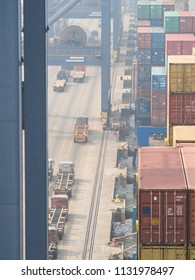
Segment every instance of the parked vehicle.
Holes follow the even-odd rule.
[[[49,159],[48,160],[48,177],[51,182],[53,175],[53,166],[54,162],[51,158]]]
[[[57,92],[63,92],[67,82],[67,80],[63,79],[59,80],[56,80],[53,85],[53,90]]]

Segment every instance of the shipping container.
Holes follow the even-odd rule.
[[[139,27],[138,30],[138,49],[150,49],[151,47],[151,37],[152,39],[151,31],[151,27]]]
[[[147,82],[151,82],[151,65],[138,65],[138,82],[143,81]]]
[[[150,20],[138,20],[137,22],[137,26],[140,27],[150,27]]]
[[[168,11],[170,12],[164,12],[164,23],[165,33],[179,33],[179,12],[175,11],[170,11],[172,12]]]
[[[195,11],[191,12],[193,11],[180,11],[179,14],[179,29],[180,33],[194,33],[195,31]]]
[[[151,27],[162,27],[163,23],[162,19],[151,19],[150,22]]]
[[[168,97],[168,101],[169,105],[168,106],[169,110],[168,117],[168,124],[171,125],[195,125],[195,94],[183,93],[177,93],[179,94],[173,93],[175,94],[170,94]]]
[[[187,260],[187,250],[186,246],[144,246],[140,245],[139,247],[138,254],[138,259],[141,260]]]
[[[151,1],[150,6],[150,19],[162,19],[163,12],[162,9],[162,5],[159,3],[152,3]]]
[[[188,260],[195,260],[195,245],[193,245],[189,244],[188,247]]]
[[[145,119],[150,120],[150,114],[151,100],[150,98],[142,97],[136,99],[136,116],[137,120],[140,120]]]
[[[166,34],[165,45],[165,51],[166,55],[192,55],[192,48],[194,48],[195,46],[195,36],[192,34]]]
[[[151,70],[151,83],[152,93],[153,91],[160,92],[166,92],[166,71],[165,67],[152,67]]]
[[[170,126],[170,128],[172,136],[172,142],[170,144],[174,147],[175,147],[180,143],[195,143],[195,127],[190,125],[185,125],[179,126],[181,125],[176,125],[174,126]]]
[[[188,189],[188,243],[195,245],[195,145],[187,146],[189,145],[184,145],[180,148],[184,167],[185,173]]]
[[[152,98],[151,97],[152,104],[152,108],[159,109],[164,109],[166,112],[167,107],[166,103],[167,104],[166,100],[167,102],[166,92],[156,91],[152,91],[152,96],[151,94]]]
[[[166,127],[164,126],[159,127],[153,126],[138,126],[137,129],[137,136],[138,146],[146,147],[149,146],[149,137],[153,135],[153,134],[160,135],[166,135]]]
[[[164,28],[158,27],[152,27],[151,29],[152,35],[151,39],[152,43],[152,48],[155,49],[159,49],[157,48],[161,49],[164,48],[165,42],[165,35]]]
[[[138,4],[138,20],[145,20],[150,19],[150,7],[149,2],[145,1],[139,1]]]
[[[151,110],[151,125],[154,126],[162,126],[166,125],[167,121],[166,108],[158,108],[152,107]]]
[[[152,49],[151,52],[151,65],[154,66],[165,66],[165,50],[164,48],[162,49]]]
[[[170,147],[139,147],[138,154],[138,201],[139,233],[139,243],[147,245],[179,245],[186,244],[187,240],[187,186],[185,180],[179,149]]]
[[[137,98],[142,98],[142,97],[146,98],[145,97],[150,99],[151,97],[151,87],[149,86],[141,86],[139,83],[137,90]]]
[[[151,50],[149,49],[138,49],[138,64],[141,65],[150,65],[151,63]]]
[[[169,93],[194,93],[195,91],[195,56],[191,55],[182,55],[180,56],[168,56],[168,89],[167,89]]]

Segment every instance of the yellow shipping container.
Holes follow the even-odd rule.
[[[168,56],[168,92],[173,93],[191,93],[195,92],[195,56],[191,55],[182,55],[178,56]]]
[[[140,245],[139,247],[138,254],[138,260],[187,260],[187,250],[186,246],[144,246]]]
[[[188,248],[188,260],[195,260],[195,245],[189,245]]]
[[[177,143],[195,143],[195,126],[193,125],[186,125],[180,126],[175,125],[177,126],[169,126],[167,130],[167,134],[169,146],[177,147]]]

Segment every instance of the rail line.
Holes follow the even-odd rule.
[[[95,237],[97,223],[98,215],[100,200],[103,181],[104,169],[106,155],[108,140],[109,135],[109,131],[104,131],[102,135],[100,150],[98,158],[97,169],[94,182],[92,196],[90,207],[88,220],[87,225],[86,233],[83,250],[82,256],[82,260],[92,260],[93,252]]]

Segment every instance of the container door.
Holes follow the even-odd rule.
[[[161,192],[153,191],[139,192],[141,193],[140,198],[140,243],[145,244],[161,244],[163,235],[162,230],[163,232],[162,225],[162,199]]]
[[[195,244],[195,192],[189,192],[189,204],[188,202],[189,207],[189,211],[188,215],[189,219],[189,243],[194,244]]]
[[[187,228],[186,201],[186,194],[185,192],[177,191],[165,191],[164,196],[164,232],[163,230],[164,238],[164,244],[169,245],[177,245],[186,244],[187,240],[186,233]]]

